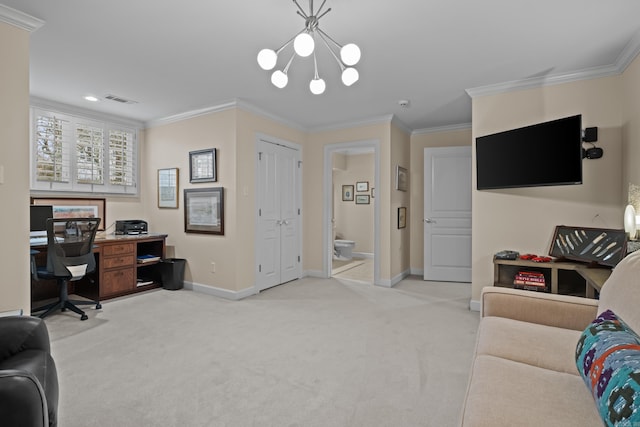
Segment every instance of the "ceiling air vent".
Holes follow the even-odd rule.
[[[124,104],[135,104],[138,102],[122,98],[122,97],[111,94],[105,96],[105,99]]]

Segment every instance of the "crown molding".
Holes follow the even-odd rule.
[[[1,4],[0,5],[0,22],[4,22],[30,32],[35,31],[44,25],[45,21],[34,17],[20,11]]]
[[[638,55],[640,52],[640,31],[638,31],[628,42],[618,56],[614,64],[603,66],[590,68],[570,73],[536,77],[483,86],[474,88],[466,89],[467,94],[472,98],[523,90],[583,80],[613,76],[622,74]]]
[[[388,114],[382,116],[374,117],[357,121],[347,122],[324,126],[316,127],[308,129],[308,132],[314,133],[321,132],[335,131],[353,128],[360,127],[383,124],[391,124],[394,118],[394,114]]]
[[[287,120],[266,111],[246,101],[238,99],[233,100],[217,105],[189,111],[166,117],[145,122],[145,127],[149,128],[168,124],[189,119],[208,114],[220,112],[235,108],[238,108],[243,110],[266,118],[294,129],[302,131],[307,131],[296,123]]]
[[[397,127],[406,134],[411,135],[413,130],[405,123],[394,114],[391,119],[391,124],[396,126]]]
[[[444,132],[448,132],[464,130],[468,130],[472,128],[472,123],[464,123],[462,124],[451,125],[428,128],[420,129],[416,130],[411,133],[412,136],[417,135],[437,133]]]
[[[189,119],[212,113],[225,111],[236,107],[236,101],[230,101],[217,105],[189,111],[145,122],[145,128],[148,128],[165,125]]]

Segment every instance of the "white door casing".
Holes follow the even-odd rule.
[[[300,182],[300,152],[295,149],[260,139],[257,145],[258,156],[257,167],[257,231],[256,254],[257,259],[256,286],[258,291],[296,279],[300,277],[300,202],[299,198]]]
[[[471,146],[459,147],[425,148],[424,155],[424,280],[441,281],[471,282]]]

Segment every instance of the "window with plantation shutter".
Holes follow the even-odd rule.
[[[69,122],[53,115],[43,115],[37,117],[35,125],[35,136],[36,176],[36,181],[68,183],[70,180],[70,169],[69,152],[72,142],[69,138],[70,134],[70,129]]]
[[[87,184],[103,184],[104,180],[103,175],[103,167],[104,161],[103,157],[104,147],[103,129],[82,124],[78,124],[76,128],[76,175],[78,183]]]
[[[31,189],[35,191],[57,191],[87,193],[122,194],[137,194],[138,161],[137,156],[137,129],[116,123],[85,118],[68,114],[64,114],[32,107]]]
[[[109,175],[111,184],[121,186],[134,186],[135,159],[134,140],[134,134],[130,132],[115,130],[109,131]]]

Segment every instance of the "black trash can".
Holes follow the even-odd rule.
[[[162,284],[164,289],[171,290],[178,290],[183,288],[184,282],[184,275],[186,260],[177,258],[168,258],[163,260],[159,263]]]

